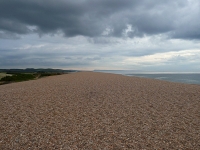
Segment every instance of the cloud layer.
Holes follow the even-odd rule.
[[[100,0],[56,0],[58,1],[52,0],[20,0],[14,1],[12,0],[0,1],[0,26],[1,36],[9,34],[22,34],[37,33],[41,35],[46,34],[54,34],[61,31],[67,37],[71,37],[79,35],[91,37],[107,36],[120,37],[125,35],[131,37],[141,37],[145,35],[167,34],[171,38],[194,39],[200,39],[200,2],[197,0],[175,0],[177,1],[170,0],[166,1],[162,0],[155,0],[151,1],[145,0]],[[127,32],[128,26],[129,28],[128,32]]]
[[[0,68],[17,68],[36,67],[34,68],[48,67],[68,69],[125,69],[149,71],[181,71],[200,72],[200,41],[200,0],[111,0],[2,0],[0,3]]]

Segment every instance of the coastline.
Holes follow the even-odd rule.
[[[200,119],[200,86],[187,84],[177,83],[160,80],[120,75],[108,73],[86,72],[79,72],[77,73],[55,76],[17,83],[2,85],[0,87],[0,97],[1,115],[0,120],[1,124],[0,143],[0,149],[21,149],[36,148],[49,149],[53,148],[78,149],[95,149],[99,148],[112,149],[160,149],[164,148],[169,149],[200,149],[199,143],[200,139],[199,135],[200,131],[199,125]]]
[[[150,79],[162,81],[173,83],[176,83],[190,85],[195,85],[200,86],[200,83],[185,82],[183,81],[175,81],[167,79],[164,79],[164,77],[155,78],[157,77],[153,78],[147,77],[136,75],[123,75],[125,76],[132,77],[136,77],[144,79]]]
[[[114,71],[110,70],[111,71],[103,71],[101,72],[103,73],[108,73],[119,74],[132,77],[130,76],[145,78],[153,79],[172,82],[177,83],[182,83],[189,84],[200,85],[200,73],[196,72],[183,72],[179,73],[171,72],[138,72],[123,70],[119,71],[121,70]],[[95,71],[93,72],[100,72],[102,71]]]

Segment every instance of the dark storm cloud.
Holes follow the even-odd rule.
[[[47,34],[53,34],[59,31],[63,32],[65,36],[70,37],[81,35],[91,37],[99,37],[108,29],[109,31],[103,36],[110,36],[121,37],[126,29],[128,24],[132,26],[132,31],[128,32],[127,36],[131,37],[167,33],[167,35],[174,38],[193,39],[200,39],[200,28],[199,30],[200,20],[199,18],[200,14],[199,7],[200,2],[197,0],[175,0],[177,1],[171,0],[166,1],[164,0],[156,0],[152,1],[146,0],[78,0],[42,0],[2,0],[0,3],[0,37],[6,33],[13,34],[13,36],[30,33]],[[190,7],[195,9],[189,9]]]

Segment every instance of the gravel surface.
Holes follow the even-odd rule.
[[[60,149],[106,149],[177,149],[200,150],[200,86],[196,85],[191,85],[148,79],[103,73],[83,72],[50,77],[29,81],[4,85],[0,85],[0,150],[18,150],[39,149],[43,150]]]

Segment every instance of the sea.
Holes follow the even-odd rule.
[[[165,72],[141,72],[126,70],[94,70],[94,72],[101,72],[108,73],[119,74],[127,76],[134,76],[144,78],[150,78],[155,79],[168,81],[173,82],[183,83],[190,84],[195,84],[200,85],[200,73],[183,73]]]

